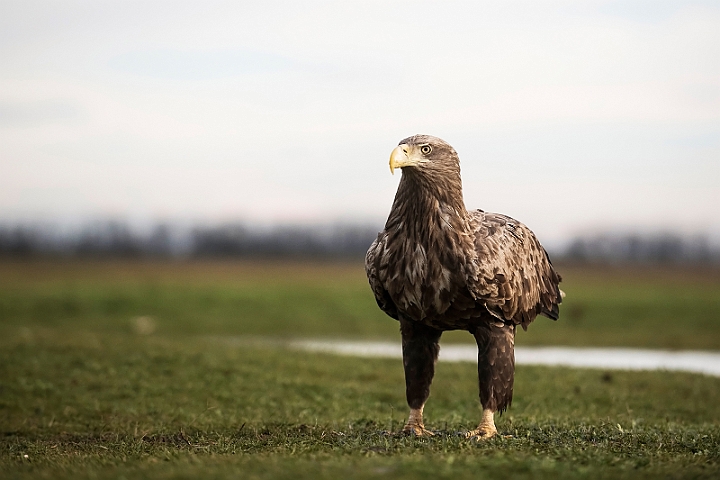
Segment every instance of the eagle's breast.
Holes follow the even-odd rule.
[[[378,277],[400,313],[416,321],[446,328],[464,328],[456,323],[456,319],[447,319],[445,314],[455,299],[467,292],[468,268],[476,264],[476,258],[471,258],[474,252],[472,236],[466,234],[467,225],[461,225],[466,221],[455,209],[435,202],[431,215],[426,215],[423,223],[412,223],[400,221],[387,231],[381,254],[384,267],[378,273]]]

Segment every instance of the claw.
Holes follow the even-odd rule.
[[[465,434],[465,437],[470,440],[483,441],[493,437],[498,433],[494,423],[494,411],[490,409],[483,409],[482,419],[477,429],[470,431]]]
[[[434,433],[426,429],[425,430],[422,413],[423,411],[423,405],[419,408],[415,409],[411,409],[408,420],[402,431],[402,435],[411,435],[420,437],[425,436],[433,436]]]
[[[432,436],[436,435],[432,431],[425,429],[424,425],[415,423],[407,423],[404,427],[401,434],[421,437]]]
[[[482,441],[487,440],[493,437],[497,434],[497,430],[492,426],[481,426],[476,429],[468,432],[464,435],[467,440]]]

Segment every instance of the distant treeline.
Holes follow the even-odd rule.
[[[662,233],[653,235],[627,234],[602,234],[574,239],[562,253],[562,257],[566,260],[599,263],[644,263],[667,264],[720,264],[720,248],[711,245],[707,237],[703,236],[688,237],[672,233]]]
[[[17,257],[28,256],[121,257],[263,257],[362,258],[379,231],[374,227],[346,225],[316,226],[283,226],[261,229],[238,224],[209,227],[196,227],[186,228],[161,224],[144,232],[131,229],[127,224],[120,222],[99,222],[77,229],[65,231],[46,226],[0,226],[0,255]]]
[[[80,257],[218,257],[263,258],[280,257],[309,258],[362,259],[381,226],[352,225],[298,226],[282,226],[260,229],[241,224],[213,226],[179,227],[160,224],[144,231],[131,229],[126,223],[109,221],[93,223],[81,228],[67,230],[46,226],[0,226],[0,256],[9,257],[52,256]],[[669,233],[659,234],[603,234],[579,237],[573,240],[564,247],[550,250],[553,259],[577,262],[606,263],[707,264],[720,265],[720,247],[711,244],[706,237],[690,237]]]

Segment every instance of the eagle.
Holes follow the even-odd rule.
[[[407,401],[410,411],[403,433],[421,436],[434,434],[423,425],[423,409],[428,398],[438,355],[440,336],[446,330],[466,330],[474,336],[478,347],[478,380],[482,417],[477,429],[467,432],[466,437],[478,440],[489,438],[498,433],[493,420],[496,412],[502,413],[511,405],[514,379],[514,337],[518,324],[525,330],[538,314],[557,320],[563,294],[558,286],[562,278],[554,269],[547,253],[531,230],[523,224],[506,215],[478,210],[468,211],[464,204],[458,154],[449,144],[439,138],[427,135],[414,135],[401,141],[390,155],[390,171],[402,168],[402,176],[385,226],[367,252],[365,262],[366,273],[378,306],[400,324]]]

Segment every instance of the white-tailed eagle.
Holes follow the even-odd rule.
[[[451,146],[439,138],[416,134],[401,141],[390,156],[390,169],[402,168],[402,177],[385,227],[366,254],[366,272],[378,305],[387,314],[400,322],[407,397],[410,413],[404,432],[419,435],[431,434],[424,426],[422,413],[430,390],[442,332],[448,330],[466,330],[475,336],[478,347],[478,372],[482,419],[477,429],[467,433],[469,437],[480,439],[495,436],[494,414],[508,409],[512,400],[514,373],[514,338],[517,325],[527,328],[539,313],[557,320],[562,296],[559,286],[561,277],[554,269],[546,252],[530,229],[508,216],[476,210],[468,211],[464,204],[458,155]]]

